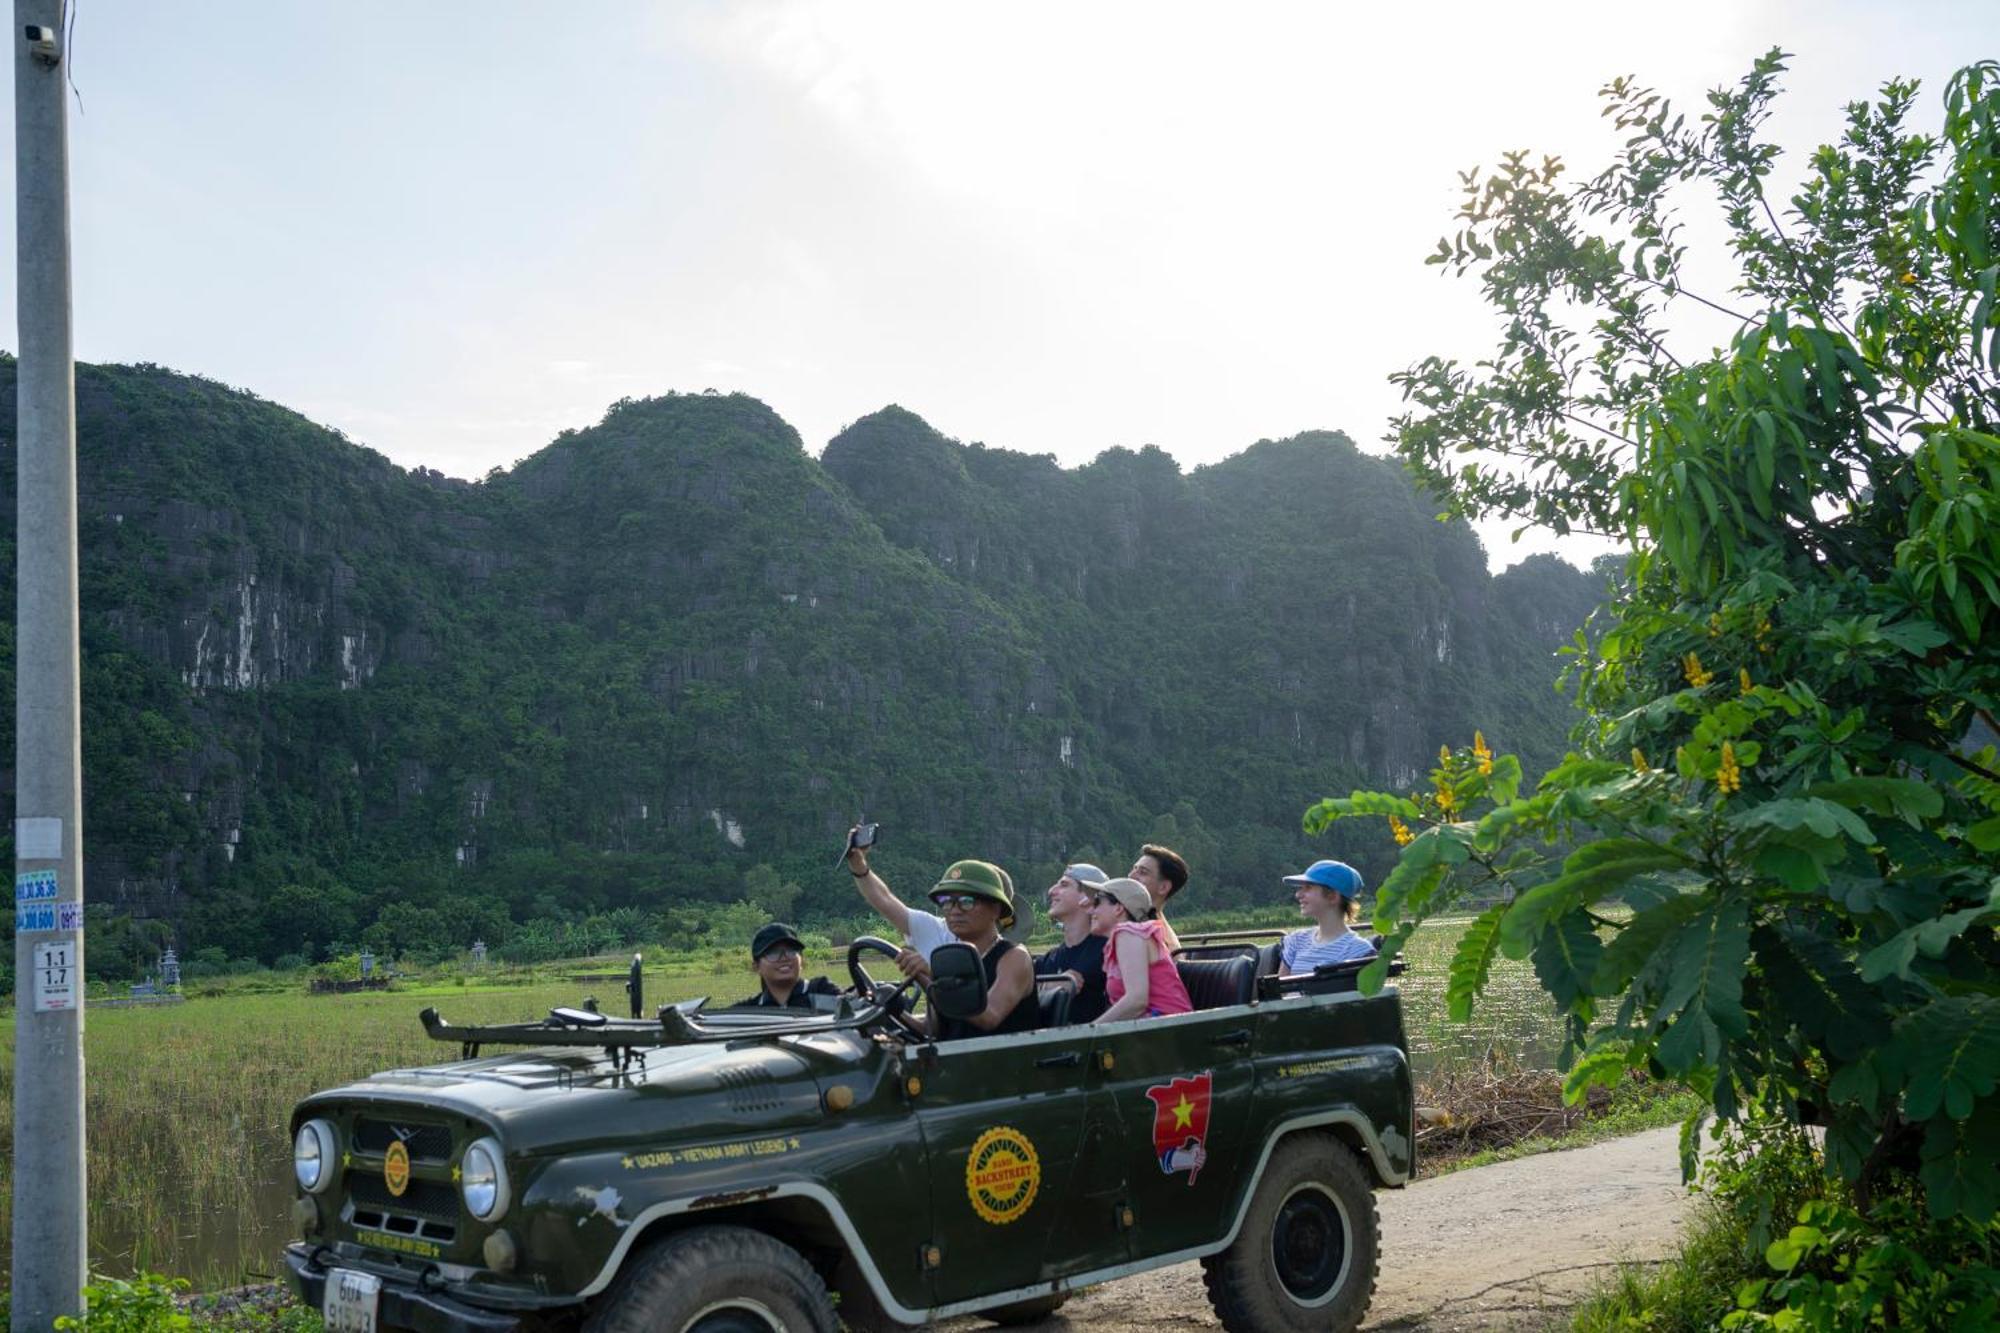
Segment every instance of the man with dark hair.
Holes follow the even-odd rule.
[[[774,922],[761,927],[754,935],[751,944],[751,966],[761,982],[759,993],[738,1003],[745,1006],[814,1009],[814,996],[839,997],[839,989],[823,976],[807,982],[801,980],[803,967],[802,944],[793,928],[785,923]]]
[[[1190,877],[1189,866],[1179,854],[1163,846],[1148,843],[1142,849],[1128,876],[1145,886],[1153,903],[1153,918],[1161,924],[1162,942],[1170,952],[1180,947],[1177,936],[1164,917],[1165,904],[1186,885]]]

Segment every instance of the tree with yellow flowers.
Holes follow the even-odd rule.
[[[1775,51],[1691,117],[1622,78],[1603,91],[1626,148],[1598,176],[1572,183],[1559,162],[1517,155],[1467,181],[1458,225],[1433,262],[1476,281],[1503,320],[1498,348],[1473,366],[1432,358],[1395,377],[1410,404],[1394,435],[1402,460],[1455,513],[1618,537],[1631,551],[1621,587],[1575,641],[1566,678],[1586,713],[1572,755],[1528,792],[1514,758],[1474,744],[1446,751],[1420,797],[1360,792],[1308,810],[1309,831],[1346,817],[1386,817],[1402,851],[1374,906],[1389,943],[1366,986],[1425,921],[1473,897],[1502,897],[1466,930],[1449,978],[1450,1009],[1469,1013],[1497,956],[1529,959],[1570,1024],[1565,1060],[1572,1095],[1638,1068],[1687,1082],[1726,1120],[1754,1112],[1824,1125],[1824,1157],[1869,1234],[1894,1235],[1903,1215],[1966,1227],[1989,1255],[2000,1187],[2000,766],[1993,745],[2000,695],[2000,64],[1973,64],[1949,82],[1936,129],[1914,129],[1919,89],[1901,80],[1849,108],[1845,136],[1813,154],[1796,186],[1778,186],[1779,154],[1760,139],[1785,63]],[[1696,288],[1683,217],[1718,203],[1738,278],[1728,291]]]

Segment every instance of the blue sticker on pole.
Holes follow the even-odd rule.
[[[83,904],[75,901],[57,901],[58,887],[56,872],[51,871],[30,871],[17,874],[15,927],[17,932],[51,931],[80,931],[83,927]]]

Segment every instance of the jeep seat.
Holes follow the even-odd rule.
[[[1075,990],[1068,977],[1053,976],[1036,979],[1036,997],[1039,1010],[1038,1026],[1042,1028],[1062,1027],[1069,1025],[1069,1013]]]
[[[1255,959],[1246,954],[1224,959],[1178,961],[1177,968],[1194,1008],[1198,1010],[1250,1003],[1255,993],[1256,971]]]

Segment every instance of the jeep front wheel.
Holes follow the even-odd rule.
[[[836,1333],[837,1325],[824,1282],[797,1251],[770,1237],[747,1228],[720,1226],[679,1232],[632,1259],[584,1324],[584,1333]]]
[[[1353,1151],[1331,1135],[1303,1134],[1289,1137],[1274,1150],[1236,1238],[1228,1249],[1202,1261],[1210,1300],[1224,1328],[1233,1333],[1274,1333],[1279,1330],[1352,1330],[1358,1326],[1372,1298],[1378,1263],[1378,1229],[1374,1195],[1364,1166]]]

